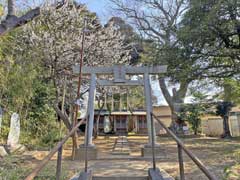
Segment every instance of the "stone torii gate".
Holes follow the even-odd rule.
[[[93,147],[92,138],[93,134],[94,118],[94,104],[95,98],[96,84],[99,84],[101,86],[144,86],[145,103],[146,109],[147,120],[148,138],[148,142],[147,146],[151,147],[152,142],[151,121],[152,104],[150,79],[149,75],[165,73],[167,69],[167,66],[154,66],[150,67],[146,66],[131,66],[115,65],[111,67],[100,67],[82,66],[82,75],[90,75],[91,77],[89,95],[87,111],[88,121],[88,134],[85,138],[86,142],[88,142],[88,147]],[[143,80],[127,80],[125,75],[143,75]],[[97,80],[97,75],[113,75],[114,79],[112,80]],[[73,66],[73,74],[79,74],[79,65]]]

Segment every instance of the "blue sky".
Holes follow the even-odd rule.
[[[111,16],[111,12],[110,14],[111,8],[110,9],[111,2],[107,0],[78,0],[78,2],[86,4],[86,5],[90,11],[95,12],[96,12],[98,16],[104,24]]]

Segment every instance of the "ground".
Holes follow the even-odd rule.
[[[204,137],[186,137],[182,139],[187,147],[206,165],[208,169],[216,174],[219,179],[224,179],[235,180],[240,179],[240,155],[240,139],[224,139]],[[111,153],[116,137],[100,137],[94,141],[99,151],[100,160],[89,161],[89,167],[93,169],[95,175],[103,175],[107,176],[113,174],[117,176],[123,174],[129,174],[137,176],[144,175],[147,173],[147,169],[152,166],[151,158],[146,158],[144,159],[140,157],[141,152],[141,148],[147,141],[147,137],[143,136],[129,136],[128,138],[131,151],[130,156],[126,156],[112,155]],[[0,160],[0,177],[6,177],[6,179],[22,179],[31,169],[35,167],[48,152],[49,151],[28,151],[21,155],[10,156]],[[157,166],[163,169],[177,179],[179,179],[178,162],[176,144],[170,137],[158,137],[157,141],[167,156],[157,159]],[[63,168],[62,173],[63,175],[62,180],[72,176],[78,172],[83,170],[84,164],[83,162],[71,161],[70,157],[71,153],[71,140],[65,145],[63,154],[64,154]],[[185,169],[186,179],[199,180],[207,179],[188,157],[184,154]],[[41,172],[38,179],[54,179],[56,163],[56,155]],[[83,142],[83,138],[79,138],[79,143]]]

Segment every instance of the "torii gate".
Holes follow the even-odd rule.
[[[92,142],[93,131],[94,121],[94,103],[95,99],[96,83],[97,83],[101,86],[144,86],[145,102],[147,118],[148,140],[148,144],[150,147],[152,143],[151,121],[152,104],[151,95],[151,88],[149,75],[156,74],[165,73],[167,69],[167,66],[151,66],[153,67],[143,66],[138,67],[136,66],[131,66],[115,65],[111,67],[100,67],[82,66],[82,75],[90,75],[91,77],[88,104],[87,110],[88,122],[88,133],[87,138],[85,137],[88,146],[94,146]],[[126,74],[133,75],[142,75],[144,76],[143,80],[126,80]],[[97,80],[97,75],[110,75],[114,75],[114,80]],[[79,74],[79,65],[73,66],[73,74]]]

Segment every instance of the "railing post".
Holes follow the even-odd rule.
[[[85,169],[84,167],[86,174],[88,170],[88,152],[89,140],[88,142],[89,138],[89,117],[88,115],[86,119],[85,134]]]
[[[56,180],[60,180],[61,175],[61,171],[62,159],[62,145],[58,150],[57,160],[56,175]]]
[[[180,176],[180,180],[185,180],[184,170],[183,157],[183,151],[181,146],[178,142],[177,144],[178,148],[178,152],[179,164]]]
[[[153,119],[153,117],[151,113],[151,136],[152,140],[151,138],[152,148],[152,154],[153,166],[153,170],[156,170],[156,166],[155,153],[155,141],[154,137],[155,139],[154,133],[153,122],[154,124]]]

